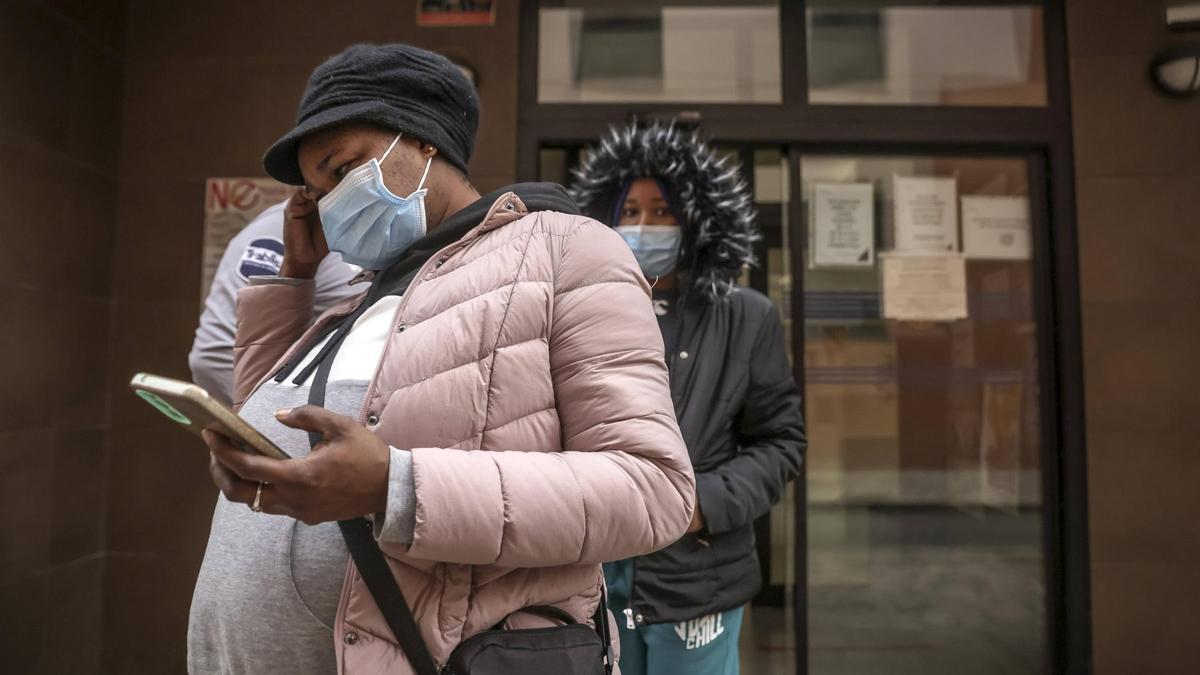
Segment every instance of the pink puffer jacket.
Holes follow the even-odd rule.
[[[603,581],[599,563],[645,554],[673,543],[688,527],[695,503],[692,467],[674,417],[660,333],[649,300],[649,288],[620,236],[593,220],[554,212],[530,212],[513,192],[496,200],[479,227],[429,260],[406,292],[358,421],[379,417],[374,430],[390,446],[412,449],[417,506],[412,547],[382,546],[435,660],[441,665],[458,643],[526,605],[553,604],[590,623]],[[239,404],[309,335],[354,309],[357,299],[332,310],[306,331],[312,296],[307,286],[266,285],[244,288],[239,295],[235,388]],[[340,673],[409,673],[413,672],[352,564],[347,571],[334,630]]]

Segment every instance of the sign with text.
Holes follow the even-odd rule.
[[[871,267],[875,263],[873,185],[869,183],[828,183],[818,182],[813,185],[812,208],[812,267],[839,266],[852,266]]]
[[[961,200],[963,237],[963,252],[968,258],[989,259],[1025,260],[1030,259],[1030,222],[1029,199],[1023,196],[962,196]]]
[[[206,180],[205,195],[205,215],[203,232],[201,302],[205,301],[215,273],[228,244],[239,232],[265,209],[288,198],[293,188],[268,178],[210,178]]]
[[[886,254],[880,256],[882,263],[883,313],[885,318],[912,321],[950,321],[966,318],[968,314],[965,263],[965,257],[956,254],[929,256]]]
[[[894,218],[895,250],[906,253],[953,253],[958,251],[958,236],[956,182],[954,178],[914,177],[894,176]]]

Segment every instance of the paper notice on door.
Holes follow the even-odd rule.
[[[890,254],[882,254],[881,259],[884,318],[913,321],[951,321],[968,317],[967,304],[965,260],[961,255],[918,256]]]
[[[958,233],[956,191],[956,180],[951,178],[915,177],[894,176],[894,250],[906,253],[952,253],[958,251]]]
[[[248,224],[264,210],[270,206],[285,200],[290,196],[292,188],[268,178],[211,178],[206,180],[205,195],[205,213],[202,256],[201,304],[205,303],[214,275],[229,242]],[[263,251],[264,256],[275,253],[281,256],[281,252]]]
[[[1030,259],[1030,215],[1028,198],[1021,196],[961,196],[963,236],[963,252],[968,258],[1021,260]]]
[[[875,261],[873,184],[867,183],[818,183],[814,184],[812,202],[812,254],[811,265],[815,267],[838,266],[873,266]]]

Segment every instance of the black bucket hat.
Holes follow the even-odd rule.
[[[476,89],[457,65],[439,54],[405,44],[372,45],[361,44],[352,46],[318,66],[311,75],[300,104],[295,127],[272,145],[262,159],[268,175],[286,184],[303,185],[303,177],[298,164],[297,151],[300,140],[309,134],[350,121],[374,123],[419,139],[436,147],[442,157],[466,175],[480,116]]]

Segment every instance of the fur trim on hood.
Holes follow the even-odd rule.
[[[673,123],[657,121],[649,124],[637,123],[612,127],[587,154],[587,158],[572,174],[575,181],[567,190],[585,214],[611,226],[620,193],[629,181],[644,177],[657,177],[669,188],[667,198],[683,229],[680,271],[690,282],[689,286],[711,302],[723,298],[733,291],[744,266],[756,264],[752,246],[760,237],[755,222],[756,213],[750,188],[741,177],[739,164],[718,156],[698,132],[687,132],[677,129]]]

